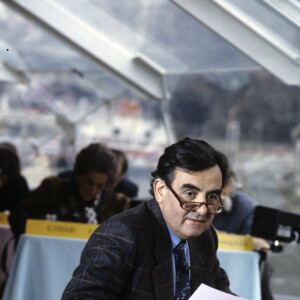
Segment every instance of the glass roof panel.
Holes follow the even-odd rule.
[[[95,84],[94,86],[89,83],[90,87],[94,89],[101,96],[108,98],[114,98],[123,93],[129,93],[128,88],[95,65],[88,57],[84,56],[76,51],[69,45],[56,37],[51,33],[13,10],[0,2],[0,49],[0,61],[7,64],[13,68],[20,71],[24,71],[36,80],[35,74],[40,74],[44,73],[55,74],[72,73],[81,77],[89,78],[91,82]]]
[[[276,35],[277,40],[294,48],[294,49],[298,49],[298,54],[300,47],[300,35],[299,28],[289,20],[265,3],[260,0],[243,1],[233,0],[229,1],[239,6],[243,11],[247,11],[248,14],[252,16],[252,21],[255,22],[271,33]]]
[[[1,46],[0,59],[3,61],[7,61],[12,64],[20,70],[49,72],[62,71],[68,71],[76,69],[82,71],[82,72],[99,71],[88,59],[81,55],[80,55],[69,46],[57,38],[52,34],[0,2],[0,18]]]
[[[187,14],[168,1],[135,1],[129,5],[127,1],[67,1],[57,1],[75,15],[110,37],[119,44],[137,53],[141,53],[170,72],[204,72],[228,68],[235,69],[254,68],[255,64],[241,54],[231,46]],[[1,31],[1,38],[15,48],[17,52],[23,59],[29,70],[64,70],[77,69],[84,72],[99,70],[95,65],[46,31],[37,26],[12,10],[1,5],[0,15]],[[8,18],[14,22],[7,22]],[[108,28],[108,24],[115,24]],[[107,20],[113,21],[113,23],[108,23]],[[52,55],[55,50],[55,56]]]
[[[170,2],[165,0],[147,1],[134,1],[129,3],[123,0],[119,1],[89,1],[90,5],[86,7],[86,1],[80,0],[75,4],[70,0],[66,1],[58,2],[93,26],[98,30],[106,33],[123,46],[131,50],[142,54],[151,59],[164,68],[170,73],[191,72],[205,72],[223,69],[234,69],[255,68],[255,64],[215,34]],[[107,18],[114,20],[114,27],[108,27]],[[89,16],[88,20],[85,15]]]
[[[110,39],[112,43],[139,56],[165,71],[168,76],[192,73],[211,73],[210,78],[220,77],[219,72],[231,72],[223,75],[231,78],[232,71],[251,70],[261,68],[232,46],[171,2],[166,0],[140,0],[129,3],[123,0],[118,1],[94,0],[61,1],[53,0],[57,5],[62,6],[68,12]],[[20,70],[27,65],[27,70],[76,72],[87,75],[91,78],[99,77],[103,78],[107,77],[109,81],[116,82],[111,77],[86,56],[80,54],[69,45],[42,28],[0,3],[0,19],[2,44],[7,43],[2,49],[0,59],[14,61]],[[242,11],[247,11],[253,16],[253,20],[263,26],[264,30],[275,33],[279,44],[285,44],[297,50],[300,44],[299,31],[294,25],[266,4],[256,0],[246,1],[238,1],[232,0],[226,2],[235,4]],[[14,49],[5,53],[4,49]],[[173,93],[172,84],[168,86]],[[175,79],[168,79],[173,83]],[[14,20],[8,23],[7,20]]]

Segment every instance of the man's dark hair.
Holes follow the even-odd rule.
[[[105,145],[101,143],[93,143],[88,146],[80,151],[76,157],[74,168],[74,172],[75,176],[79,175],[83,175],[93,171],[104,174],[107,174],[109,179],[107,180],[110,181],[114,179],[117,168],[117,164],[115,156],[113,152]]]
[[[177,168],[189,172],[196,172],[208,169],[216,165],[220,167],[222,175],[222,186],[223,188],[228,166],[228,161],[225,155],[221,152],[215,149],[205,141],[187,137],[173,144],[166,148],[163,154],[158,161],[157,169],[151,173],[152,177],[150,185],[150,194],[154,197],[153,184],[156,178],[160,178],[167,181],[171,185],[174,178],[174,172]]]

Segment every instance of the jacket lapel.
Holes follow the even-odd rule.
[[[154,257],[156,261],[156,265],[152,273],[152,277],[156,299],[174,300],[173,278],[172,255],[172,245],[168,229],[162,215],[160,208],[155,199],[154,199],[149,202],[149,208],[153,215],[153,219],[154,237],[155,240],[154,245]]]
[[[191,239],[189,242],[190,259],[191,271],[191,294],[196,290],[201,283],[209,284],[208,272],[209,274],[209,264],[210,266],[209,257],[210,253],[212,252],[209,234],[209,229],[199,237]]]

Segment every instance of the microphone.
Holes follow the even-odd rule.
[[[185,264],[184,265],[182,269],[182,273],[185,274],[190,271],[188,270],[191,268],[187,263]]]

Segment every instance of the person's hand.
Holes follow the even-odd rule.
[[[219,234],[229,234],[227,232],[219,230],[215,228],[216,233]]]
[[[270,248],[270,244],[264,239],[255,237],[252,237],[253,249],[256,250],[261,251],[265,251],[267,258],[271,255],[272,252]],[[215,229],[218,235],[219,234],[229,234],[227,232]]]
[[[253,245],[253,249],[260,251],[265,251],[268,259],[272,252],[270,248],[270,244],[264,239],[256,237],[252,237]]]

